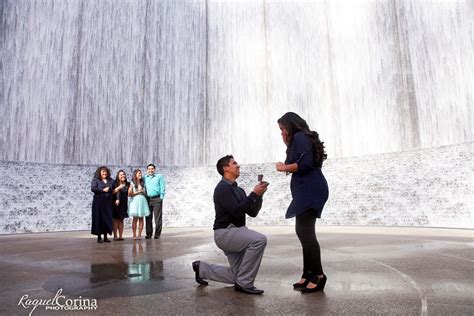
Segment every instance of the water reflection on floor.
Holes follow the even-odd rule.
[[[92,284],[102,283],[115,280],[127,280],[132,283],[136,283],[145,282],[151,280],[164,280],[163,271],[163,261],[157,261],[155,262],[151,261],[149,262],[141,262],[137,263],[133,262],[127,262],[112,264],[92,264],[90,268],[90,277],[89,279]]]
[[[60,287],[65,295],[78,295],[95,297],[100,298],[107,298],[121,296],[131,296],[165,292],[181,288],[173,278],[166,281],[163,261],[150,260],[143,249],[144,241],[133,241],[133,244],[123,244],[123,250],[132,254],[130,261],[121,261],[114,263],[89,263],[90,268],[88,273],[80,272],[54,276],[45,281],[43,285],[44,289],[55,293]]]

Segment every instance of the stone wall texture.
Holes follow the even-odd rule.
[[[330,196],[319,223],[329,225],[411,226],[428,227],[452,227],[473,229],[473,170],[474,142],[413,151],[355,157],[328,159],[322,168],[330,187]],[[0,189],[0,234],[56,231],[90,230],[92,194],[89,185],[97,165],[73,165],[1,161],[0,166],[0,178],[4,181]],[[214,166],[204,167],[158,167],[159,172],[164,175],[167,183],[167,194],[164,201],[164,227],[190,227],[195,226],[212,227],[214,215],[212,192],[220,178]],[[249,193],[256,182],[257,174],[263,173],[270,184],[261,212],[257,218],[248,218],[248,225],[292,225],[294,221],[283,218],[291,199],[289,187],[290,176],[276,172],[273,164],[250,164],[241,166],[241,177],[237,182]],[[113,176],[121,168],[125,169],[129,178],[135,166],[110,166]]]

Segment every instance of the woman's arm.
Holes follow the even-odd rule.
[[[276,166],[277,171],[283,172],[303,174],[313,169],[313,155],[312,148],[313,144],[309,136],[306,135],[301,132],[295,134],[291,148],[294,157],[297,159],[296,162],[290,164],[286,164],[279,162]]]
[[[100,189],[99,188],[99,181],[95,178],[94,178],[91,183],[91,191],[97,194],[104,192]]]
[[[298,168],[298,164],[297,163],[287,164],[287,165],[281,162],[278,162],[276,167],[277,169],[277,171],[284,172],[292,173],[297,172]]]
[[[122,189],[123,185],[121,183],[120,185],[115,187],[113,191],[113,194],[119,194],[121,189]]]

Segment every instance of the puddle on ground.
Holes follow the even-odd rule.
[[[54,276],[46,280],[43,284],[43,288],[48,291],[55,293],[61,288],[63,295],[88,297],[95,298],[107,298],[123,296],[134,296],[171,291],[189,286],[188,282],[179,282],[175,279],[171,278],[166,278],[162,261],[148,261],[144,262],[130,262],[95,264],[90,264],[90,273],[80,272]]]
[[[150,280],[164,280],[163,271],[163,261],[151,261],[149,262],[132,263],[102,264],[92,264],[90,271],[90,282],[94,284],[114,280],[127,280],[130,282],[135,283],[144,282]]]

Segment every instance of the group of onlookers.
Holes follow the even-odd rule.
[[[144,217],[146,220],[146,239],[152,238],[153,232],[153,216],[155,219],[155,224],[154,239],[160,238],[162,227],[162,202],[166,193],[165,182],[163,176],[155,173],[157,167],[153,164],[147,165],[147,173],[144,177],[140,169],[133,170],[132,181],[128,182],[126,173],[123,169],[117,172],[115,180],[111,178],[110,170],[106,166],[102,166],[97,169],[92,180],[91,189],[94,194],[92,206],[92,224],[91,233],[97,236],[97,243],[110,242],[106,235],[113,233],[114,240],[119,241],[123,240],[124,219],[132,216],[132,232],[134,240],[141,240],[144,224]]]

